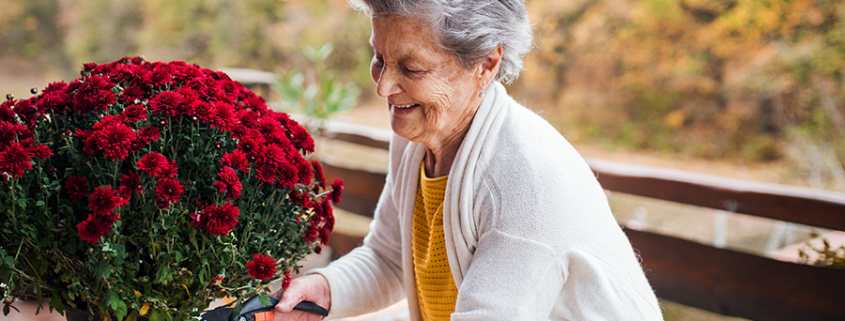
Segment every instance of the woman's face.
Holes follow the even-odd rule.
[[[411,141],[421,143],[431,149],[438,148],[444,144],[459,142],[468,128],[481,100],[478,96],[482,85],[479,80],[480,68],[466,69],[460,65],[455,57],[437,48],[430,26],[423,20],[393,16],[383,16],[372,18],[372,35],[370,41],[375,53],[371,66],[371,75],[377,86],[377,94],[387,99],[390,113],[391,127],[396,134]]]

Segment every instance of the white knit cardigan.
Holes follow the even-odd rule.
[[[661,311],[629,242],[613,217],[602,189],[584,160],[564,138],[542,118],[514,101],[499,82],[494,82],[487,91],[449,173],[443,212],[447,257],[459,292],[452,320],[662,320]],[[412,320],[421,320],[415,285],[412,251],[412,220],[421,163],[425,154],[425,147],[394,135],[390,147],[390,167],[369,233],[362,246],[324,268],[312,271],[324,275],[329,282],[332,300],[329,318],[347,317],[374,311],[407,297]]]

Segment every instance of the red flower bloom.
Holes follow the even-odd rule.
[[[282,289],[285,290],[288,288],[292,279],[291,273],[289,269],[285,272],[285,276],[282,282]]]
[[[105,125],[101,130],[96,131],[91,138],[97,139],[97,146],[103,153],[105,157],[114,161],[123,161],[129,154],[132,150],[132,144],[136,139],[136,133],[129,127],[122,123]]]
[[[130,105],[124,110],[122,114],[125,118],[126,121],[133,122],[137,122],[142,120],[147,119],[147,110],[143,106],[139,105]]]
[[[160,154],[155,152],[151,152],[142,157],[142,159],[136,163],[138,169],[146,172],[148,176],[157,177],[161,177],[160,173],[164,170],[164,167],[169,165],[167,160],[164,156]]]
[[[274,260],[267,255],[263,254],[255,254],[254,259],[246,264],[246,268],[248,269],[248,273],[256,279],[265,280],[273,277],[276,272],[275,267],[277,264]]]
[[[70,101],[70,97],[68,93],[63,89],[62,90],[49,92],[45,89],[41,98],[38,102],[38,105],[41,110],[46,113],[55,113],[62,114],[66,111]],[[67,85],[62,83],[66,89]]]
[[[163,178],[157,182],[156,187],[154,192],[158,200],[161,200],[162,202],[175,203],[179,202],[179,198],[183,192],[184,186],[177,180],[170,178]]]
[[[105,188],[99,187],[95,188],[94,192],[89,197],[89,203],[88,208],[96,214],[103,215],[110,214],[118,207],[128,204],[127,200],[120,197],[120,194],[116,191],[111,189],[110,185]]]
[[[33,165],[31,162],[32,160],[29,153],[24,149],[23,145],[17,142],[12,142],[10,146],[4,150],[0,151],[0,172],[8,172],[14,177],[22,177],[25,171],[31,169]]]
[[[203,229],[206,233],[214,235],[225,235],[238,224],[239,209],[228,201],[225,204],[219,207],[214,204],[209,205],[202,210],[201,215],[191,215],[196,219],[190,223],[194,227]]]
[[[153,111],[160,114],[166,114],[172,117],[177,116],[180,105],[185,104],[184,99],[182,95],[176,92],[169,91],[165,91],[158,94],[150,101],[150,105]]]
[[[230,153],[224,153],[220,162],[224,165],[230,167],[235,168],[241,171],[245,172],[249,172],[248,166],[250,165],[247,161],[246,155],[242,152],[237,149]]]
[[[332,190],[329,195],[330,200],[331,199],[332,203],[337,204],[341,202],[341,196],[343,188],[343,181],[339,178],[335,178],[332,184],[331,183]]]
[[[121,177],[121,181],[120,188],[121,197],[125,199],[129,199],[133,193],[140,195],[143,191],[143,187],[141,183],[139,175],[133,171],[128,172],[130,173],[125,174]]]
[[[325,189],[326,178],[325,178],[323,169],[321,165],[315,160],[311,160],[311,164],[313,169],[313,172],[315,179],[320,187],[320,188]]]
[[[242,192],[242,185],[236,173],[232,168],[228,166],[224,166],[220,173],[217,175],[223,180],[214,182],[214,187],[219,189],[220,192],[226,192],[226,197],[230,199],[234,199],[240,196]]]
[[[299,149],[307,153],[313,153],[315,146],[313,139],[303,127],[298,124],[296,124],[289,127],[291,136],[290,141]]]
[[[234,106],[227,103],[218,101],[212,104],[211,105],[213,112],[214,110],[212,121],[212,127],[218,127],[225,130],[229,128],[233,124],[237,122],[235,115],[235,111]]]
[[[138,134],[138,138],[146,143],[149,143],[156,140],[160,138],[161,130],[155,127],[142,127]]]
[[[75,81],[69,87],[78,87],[77,94],[73,97],[74,105],[74,112],[83,113],[98,110],[103,110],[107,109],[109,104],[113,104],[115,100],[114,96],[111,91],[114,85],[104,78],[97,76],[90,76],[83,81],[85,82]]]
[[[165,85],[171,82],[172,74],[169,66],[163,65],[159,65],[154,68],[151,72],[145,75],[144,80],[145,84],[151,87],[157,88]]]
[[[77,176],[72,176],[68,178],[65,184],[66,191],[72,203],[77,201],[77,200],[88,196],[89,194],[87,183],[87,179],[85,177]]]
[[[90,214],[87,219],[77,225],[79,235],[83,240],[92,245],[101,239],[102,236],[107,235],[116,220],[117,216],[108,214],[104,215],[100,215]]]
[[[41,161],[45,160],[53,154],[51,150],[48,146],[41,144],[36,144],[30,146],[26,148],[26,151],[32,155],[38,157]]]
[[[160,177],[167,177],[171,178],[175,177],[177,173],[178,167],[175,161],[169,161],[166,165],[162,167],[162,169],[160,173]]]
[[[225,279],[225,277],[218,275],[213,278],[211,283],[213,284],[211,285],[218,285],[222,283]]]

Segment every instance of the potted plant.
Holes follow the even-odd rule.
[[[181,62],[147,62],[136,56],[104,64],[84,64],[81,77],[69,83],[52,83],[29,99],[17,100],[9,96],[0,106],[0,210],[0,272],[5,316],[16,298],[27,295],[48,300],[50,309],[88,312],[88,318],[111,319],[183,320],[198,316],[214,299],[226,296],[238,298],[259,294],[266,297],[265,286],[280,279],[286,285],[298,260],[327,243],[334,224],[331,202],[339,202],[343,181],[335,180],[328,189],[318,162],[307,160],[315,145],[307,131],[287,115],[269,110],[264,100],[224,74]]]

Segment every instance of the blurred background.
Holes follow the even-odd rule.
[[[534,29],[536,47],[526,58],[526,70],[508,90],[513,97],[551,122],[584,156],[630,163],[691,171],[769,183],[785,184],[844,193],[845,185],[845,0],[528,0],[527,4]],[[141,55],[152,61],[181,60],[211,69],[248,68],[278,74],[283,84],[292,71],[303,72],[305,79],[314,78],[306,67],[319,63],[318,69],[358,90],[356,106],[334,118],[389,128],[386,106],[375,94],[368,67],[373,54],[368,44],[369,18],[350,9],[346,0],[0,0],[0,93],[29,98],[30,87],[42,88],[52,81],[76,79],[84,62],[106,63],[122,57]],[[795,224],[613,193],[609,199],[619,223],[769,257],[798,256],[795,245],[826,232]],[[386,153],[347,151],[338,146],[326,145],[336,153],[356,155],[366,163],[386,163]],[[329,43],[334,46],[330,54],[314,59],[315,49]],[[285,100],[284,94],[269,92],[268,101]]]
[[[513,96],[552,122],[570,140],[588,152],[612,158],[619,152],[627,158],[650,157],[646,162],[672,167],[675,160],[689,169],[757,180],[845,192],[845,2],[837,0],[528,0],[537,48],[526,57],[526,70],[509,90]],[[82,62],[105,63],[124,56],[143,55],[150,61],[182,60],[209,68],[249,68],[282,74],[309,62],[302,49],[332,43],[335,49],[325,62],[340,78],[361,88],[357,112],[367,122],[385,126],[386,118],[367,72],[371,56],[368,18],[352,11],[344,0],[145,0],[0,0],[0,91],[26,98],[30,88],[60,79],[75,79]],[[379,105],[375,119],[365,109]]]

